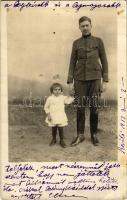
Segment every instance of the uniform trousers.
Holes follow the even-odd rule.
[[[90,111],[90,127],[91,137],[95,134],[97,133],[98,119],[98,105],[101,92],[101,79],[98,79],[96,80],[81,81],[77,80],[74,81],[75,99],[75,105],[77,109],[77,135],[82,134],[84,134],[85,126],[85,108],[88,107],[89,107]]]

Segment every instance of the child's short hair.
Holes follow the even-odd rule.
[[[56,87],[60,87],[61,88],[61,92],[63,92],[63,88],[61,84],[59,83],[53,83],[50,88],[50,92],[53,93],[53,91]]]

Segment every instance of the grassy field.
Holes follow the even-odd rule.
[[[9,162],[39,162],[68,161],[113,161],[117,160],[117,108],[115,104],[109,107],[104,108],[100,108],[99,114],[99,118],[98,137],[100,141],[99,146],[93,146],[90,139],[89,122],[89,111],[90,110],[86,109],[86,118],[85,141],[74,147],[69,147],[72,140],[76,135],[76,109],[72,106],[67,107],[66,110],[69,121],[69,125],[64,129],[64,135],[67,146],[65,149],[61,148],[59,144],[59,138],[57,138],[57,145],[50,147],[49,145],[51,138],[51,128],[47,127],[45,123],[45,114],[42,107],[24,107],[20,105],[10,105],[9,108]]]

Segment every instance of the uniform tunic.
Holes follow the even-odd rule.
[[[66,126],[68,124],[68,120],[65,112],[65,104],[69,104],[72,103],[73,99],[74,99],[73,97],[69,97],[62,95],[56,96],[52,94],[52,95],[48,97],[45,104],[44,109],[46,113],[46,114],[50,113],[51,119],[51,121],[48,120],[48,117],[46,117],[46,122],[49,126],[53,127],[51,126],[57,126],[55,125],[62,126]]]
[[[74,78],[75,81],[76,80],[83,81],[100,79],[103,78],[103,81],[108,82],[108,65],[105,51],[104,47],[103,42],[100,38],[90,35],[90,36],[86,37],[88,36],[83,37],[83,36],[75,41],[74,42],[73,44],[71,56],[69,70],[67,83],[72,83]]]

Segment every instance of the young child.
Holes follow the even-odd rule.
[[[48,97],[45,104],[44,109],[47,115],[46,120],[46,124],[47,122],[48,126],[52,127],[52,139],[50,145],[51,146],[55,144],[56,142],[57,129],[59,131],[60,143],[61,147],[65,148],[66,146],[65,141],[64,143],[63,132],[63,127],[66,126],[67,126],[68,122],[67,117],[65,111],[65,104],[69,104],[73,102],[74,98],[70,96],[64,96],[63,93],[63,88],[61,84],[57,83],[53,83],[51,87],[50,88],[51,96]]]

